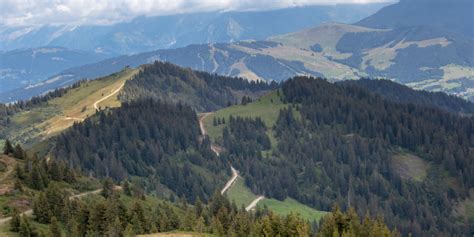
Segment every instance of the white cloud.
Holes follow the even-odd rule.
[[[220,10],[223,11],[230,11],[232,10],[241,11],[271,9],[289,7],[320,4],[355,3],[385,2],[391,0],[0,0],[0,25],[15,26],[51,24],[108,24],[130,19],[137,16],[144,15],[150,16],[159,15]]]

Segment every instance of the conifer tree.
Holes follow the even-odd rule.
[[[18,159],[24,159],[25,157],[24,151],[23,150],[21,146],[19,145],[21,144],[17,144],[14,149],[13,152],[13,157],[17,158]]]
[[[14,232],[18,232],[20,229],[21,219],[20,214],[18,210],[19,209],[13,208],[10,224],[10,231]]]
[[[13,153],[14,151],[13,144],[12,146],[11,142],[7,139],[5,142],[3,150],[3,154],[8,155]]]
[[[101,195],[106,199],[112,196],[114,191],[113,189],[114,187],[113,181],[109,178],[107,178],[102,181],[102,188]]]
[[[61,230],[59,226],[59,224],[56,217],[53,216],[50,221],[49,230],[51,236],[57,237],[61,237],[62,235]]]
[[[33,202],[33,213],[37,222],[45,224],[49,223],[49,222],[51,218],[51,211],[49,207],[48,201],[44,192],[40,192]]]
[[[33,235],[33,231],[31,226],[29,222],[27,217],[23,216],[22,215],[21,220],[19,232],[19,236],[22,237],[31,237]]]

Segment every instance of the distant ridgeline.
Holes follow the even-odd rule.
[[[417,105],[441,109],[449,112],[463,114],[467,114],[474,115],[474,104],[461,98],[441,92],[431,92],[419,90],[415,90],[401,84],[388,80],[361,79],[359,80],[351,80],[340,82],[341,85],[355,86],[359,86],[379,95],[388,100],[389,100],[401,103],[412,103]]]
[[[189,105],[199,111],[212,111],[229,105],[238,103],[244,94],[248,94],[254,97],[263,94],[263,92],[276,88],[279,84],[275,82],[268,83],[264,81],[249,81],[242,78],[221,76],[204,72],[200,72],[182,68],[172,64],[158,61],[151,65],[145,65],[135,78],[126,82],[123,92],[119,95],[122,101],[129,101],[139,98],[152,98],[175,102],[180,101]]]

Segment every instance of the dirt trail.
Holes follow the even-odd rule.
[[[97,194],[101,192],[102,190],[103,189],[98,189],[96,190],[85,192],[70,196],[69,199],[81,198],[82,197],[92,194]],[[31,216],[33,214],[33,210],[31,209],[29,209],[23,212],[19,214],[22,216],[25,215],[27,216]],[[5,218],[1,218],[0,221],[0,225],[2,225],[8,222],[13,218],[11,217],[7,217]]]
[[[106,100],[107,99],[118,93],[123,87],[125,84],[125,82],[123,82],[120,86],[120,87],[115,90],[108,95],[96,101],[93,105],[96,110],[98,110],[98,105],[97,107],[98,103],[99,103]]]
[[[239,174],[237,170],[233,167],[231,165],[232,174],[232,178],[229,180],[228,181],[224,187],[221,191],[222,196],[235,182],[239,176]]]
[[[231,166],[232,175],[231,179],[229,179],[224,187],[221,191],[221,194],[224,194],[236,181],[239,176],[239,172],[235,168]],[[212,114],[213,113],[202,113],[199,119],[199,123],[201,131],[202,134],[205,135],[207,134],[207,130],[205,128],[204,123],[204,119],[208,116]],[[220,155],[220,151],[219,153],[220,148],[219,147],[212,144],[211,145],[211,150],[218,156]]]
[[[263,197],[265,196],[260,196],[258,197],[249,204],[245,209],[247,211],[249,211],[253,209],[258,203],[260,201],[265,198]]]

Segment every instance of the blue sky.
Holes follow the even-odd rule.
[[[308,5],[346,3],[360,3],[381,2],[394,1],[392,0],[0,0],[0,25],[13,26],[26,26],[48,24],[66,24],[73,25],[96,24],[110,24],[131,19],[137,16],[145,15],[149,16],[158,15],[167,15],[171,14],[218,10],[225,11],[235,10],[239,11],[256,10],[263,10]]]

